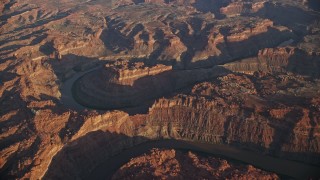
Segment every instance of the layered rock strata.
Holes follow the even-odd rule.
[[[306,75],[314,77],[319,77],[320,61],[319,56],[313,55],[301,50],[301,49],[290,47],[285,48],[269,48],[260,50],[257,57],[244,59],[223,65],[227,69],[236,72],[248,74],[252,74],[257,71],[259,71],[267,73],[288,72],[296,73],[302,75]]]
[[[236,1],[229,4],[225,7],[220,8],[220,13],[230,17],[234,16],[238,16],[244,14],[256,13],[257,12],[263,8],[264,8],[264,1],[260,2],[256,2],[256,3],[248,1]]]
[[[274,156],[312,164],[319,165],[319,111],[320,107],[318,71],[319,43],[319,14],[314,0],[306,1],[284,0],[253,0],[250,12],[237,1],[224,0],[160,1],[141,1],[123,0],[119,1],[103,0],[90,1],[62,0],[53,1],[43,0],[3,0],[0,4],[0,177],[4,179],[39,179],[48,177],[85,179],[98,166],[120,152],[137,144],[154,139],[167,138],[204,141],[208,143],[221,143],[246,148]],[[150,99],[150,111],[143,114],[130,115],[124,112],[87,109],[76,111],[64,101],[73,98],[62,91],[62,87],[71,86],[68,81],[96,65],[120,59],[139,61],[145,61],[147,65],[166,64],[174,69],[152,76],[130,80],[130,83],[145,79],[141,83],[130,87],[152,87],[136,91],[118,84],[112,87],[106,87],[110,79],[103,79],[105,68],[89,74],[78,80],[93,85],[79,84],[86,98],[111,97],[107,102],[116,104],[105,108],[119,107]],[[215,68],[211,66],[235,61],[241,59],[247,59],[241,62]],[[231,17],[221,14],[220,9],[227,7],[226,15],[241,14]],[[162,90],[169,93],[164,99]],[[176,71],[189,68],[191,71]],[[312,172],[302,171],[311,176]],[[96,99],[99,104],[107,104]],[[193,70],[198,67],[209,68]],[[113,92],[124,90],[118,94]],[[223,76],[217,79],[218,74]],[[314,179],[320,176],[316,174]]]
[[[135,81],[141,78],[148,76],[154,76],[161,73],[172,70],[172,66],[167,66],[160,64],[151,67],[145,66],[143,62],[131,63],[128,61],[118,61],[113,64],[109,64],[105,65],[105,68],[106,72],[104,73],[107,77],[104,78],[109,79],[110,82],[122,85],[128,85],[133,86]]]
[[[319,103],[318,99],[320,83],[309,81],[307,77],[297,77],[286,74],[271,75],[257,73],[253,76],[249,75],[238,75],[230,74],[217,79],[217,80],[200,83],[191,88],[189,93],[181,94],[171,98],[159,99],[149,110],[148,114],[142,115],[129,116],[122,112],[115,112],[92,116],[85,121],[80,129],[73,137],[70,146],[66,146],[57,154],[47,172],[46,177],[57,178],[61,175],[73,177],[89,177],[96,167],[100,164],[123,150],[146,141],[160,139],[179,139],[204,142],[229,144],[239,148],[243,148],[277,157],[318,165],[320,157],[319,152]],[[306,173],[311,177],[318,177],[317,170],[308,168],[300,171]],[[307,177],[298,173],[296,177]],[[61,173],[67,168],[69,173]],[[76,152],[87,156],[78,156]],[[98,148],[100,153],[95,153]],[[89,164],[83,167],[82,164]]]

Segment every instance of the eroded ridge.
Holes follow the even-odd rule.
[[[303,179],[318,178],[320,170],[311,165],[319,166],[320,143],[319,124],[320,114],[319,83],[320,29],[319,0],[118,0],[2,0],[0,4],[0,177],[7,179],[75,178],[82,179],[88,177],[100,165],[124,150],[145,142],[163,138],[191,141],[204,141],[207,145],[218,144],[228,144],[237,149],[245,148],[257,153],[290,160],[290,164],[303,163],[287,172],[289,176]],[[143,105],[143,111],[135,110],[129,111],[127,107],[139,109]]]

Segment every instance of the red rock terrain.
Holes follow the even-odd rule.
[[[319,177],[320,153],[320,90],[319,72],[320,66],[320,15],[315,1],[271,0],[264,1],[198,0],[150,1],[126,0],[117,1],[105,0],[61,0],[55,1],[41,0],[5,0],[0,3],[0,179],[83,179],[90,178],[97,167],[125,150],[147,141],[163,139],[172,139],[229,145],[238,149],[244,149],[308,166],[307,170],[278,173],[297,178]],[[254,168],[251,175],[244,165],[238,165],[233,175],[277,178],[277,176]],[[226,162],[222,160],[196,156],[206,162]],[[191,161],[185,163],[187,168],[202,167],[203,163],[193,165]],[[230,177],[217,173],[217,178]],[[151,155],[150,160],[157,158],[159,154]],[[190,156],[179,152],[179,156]]]
[[[132,159],[126,164],[121,167],[114,175],[112,179],[183,179],[209,179],[213,177],[220,179],[257,179],[255,178],[264,179],[280,179],[276,174],[263,171],[250,165],[236,165],[223,159],[212,157],[206,157],[195,154],[191,152],[186,153],[174,150],[167,150],[153,149],[149,152],[139,157]]]

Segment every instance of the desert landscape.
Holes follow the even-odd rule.
[[[1,0],[0,5],[0,179],[320,179],[320,2],[316,0],[55,0]]]

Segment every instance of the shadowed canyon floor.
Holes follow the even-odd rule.
[[[219,178],[269,178],[274,179],[291,177],[300,178],[319,178],[320,152],[320,17],[318,1],[312,0],[150,0],[56,0],[2,0],[0,6],[0,179],[88,179],[99,176],[98,169],[109,161],[116,164],[105,177],[113,178],[166,177],[164,172],[176,174],[203,168],[195,178],[212,176]],[[238,151],[252,152],[252,156],[239,155],[237,159],[230,153],[221,158],[198,154],[181,152],[168,142],[164,141],[166,150],[153,150],[143,156],[139,156],[154,147],[138,150],[145,143],[164,139],[183,141],[190,144],[181,148],[197,152],[200,148],[190,148],[200,141],[208,148],[199,150],[211,154],[215,147],[225,146]],[[272,158],[271,162],[286,162],[295,170],[286,174],[286,169],[270,168],[269,160],[262,160],[257,163],[250,160],[254,157],[261,158],[266,156]],[[157,161],[160,157],[169,160],[159,165],[152,164],[153,169],[146,169],[145,163]],[[133,167],[136,161],[145,174],[136,173],[137,168]],[[134,160],[120,159],[124,152]],[[173,167],[170,171],[165,170],[168,166]],[[191,161],[181,161],[182,157]],[[136,176],[127,176],[133,172]],[[241,160],[234,163],[232,159]]]

